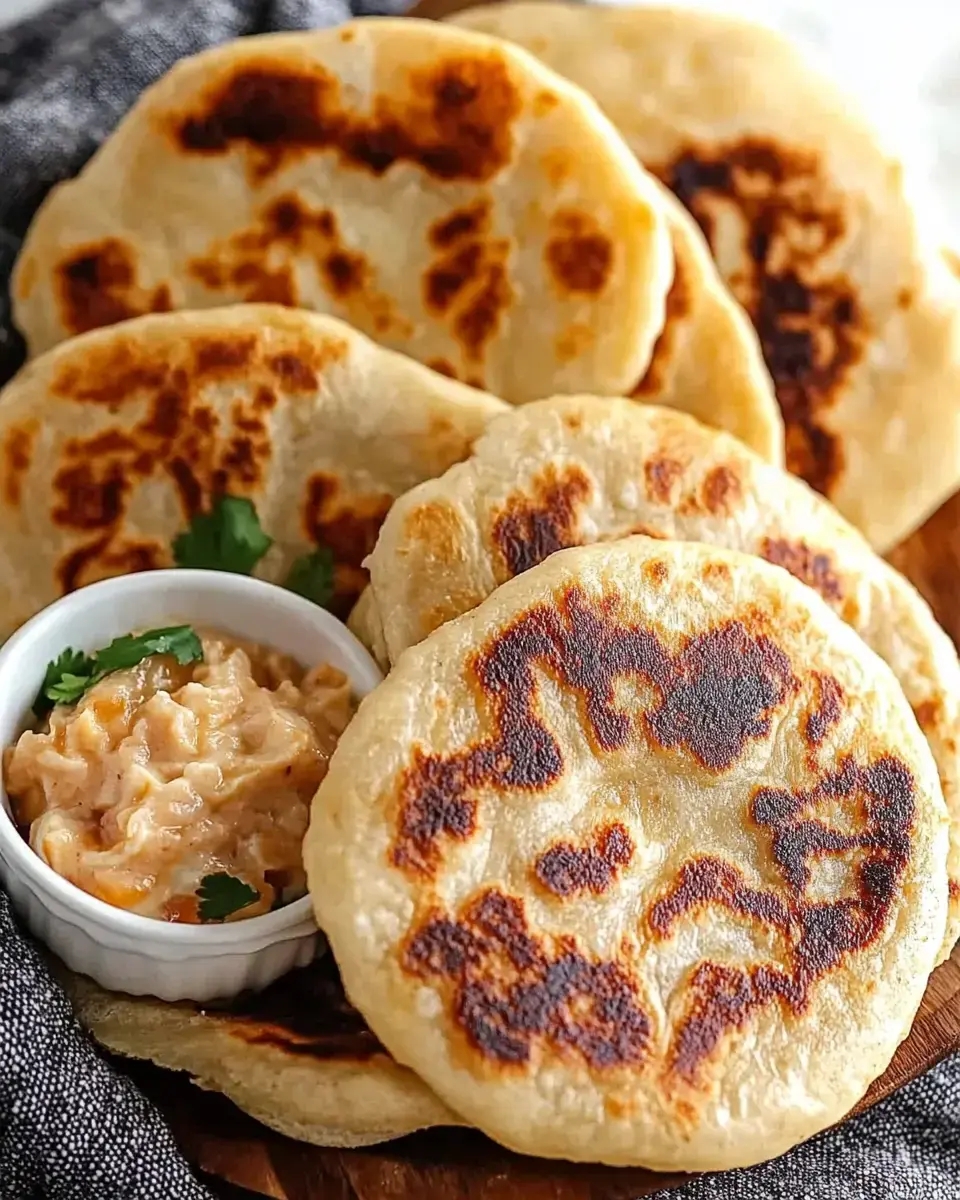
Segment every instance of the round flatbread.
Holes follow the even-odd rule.
[[[383,684],[367,697],[339,743],[313,806],[304,852],[311,895],[351,998],[382,1043],[465,1119],[514,1150],[544,1156],[673,1169],[721,1169],[773,1157],[844,1115],[886,1065],[910,1026],[943,939],[947,899],[947,821],[933,758],[892,672],[808,587],[756,558],[706,546],[637,537],[558,553],[405,653]]]
[[[286,579],[294,560],[322,544],[334,559],[332,610],[345,614],[367,580],[360,566],[394,497],[466,456],[491,416],[507,410],[505,405],[378,346],[335,318],[275,307],[249,305],[226,310],[150,316],[76,338],[31,363],[0,394],[0,637],[62,594],[102,577],[172,565],[172,541],[222,493],[251,499],[264,531],[275,541],[255,573],[276,583]]]
[[[452,18],[461,26],[501,36],[526,48],[595,96],[645,166],[662,179],[694,214],[707,235],[721,273],[756,325],[785,419],[787,465],[828,497],[882,551],[907,534],[960,483],[960,292],[935,245],[924,246],[899,163],[891,159],[853,101],[811,67],[797,47],[768,29],[726,16],[677,9],[548,3],[506,3],[471,9]]]
[[[360,19],[333,29],[241,39],[183,61],[147,92],[78,177],[53,191],[28,232],[13,283],[15,316],[33,354],[84,330],[157,309],[204,308],[239,301],[271,301],[332,313],[396,350],[515,402],[559,391],[591,390],[620,395],[642,376],[661,326],[673,267],[669,238],[654,186],[593,100],[522,51],[482,36],[424,20]]]
[[[816,591],[892,668],[932,748],[951,820],[951,898],[945,957],[960,936],[960,670],[956,649],[913,586],[879,557],[850,525],[802,482],[764,463],[733,439],[680,414],[612,399],[565,397],[540,402],[495,419],[466,462],[404,495],[388,516],[368,563],[372,581],[349,621],[385,669],[438,626],[476,606],[495,587],[563,548],[642,532],[652,537],[703,542],[752,554],[785,568]]]
[[[321,1146],[360,1147],[398,1138],[422,1128],[463,1123],[412,1073],[394,1062],[346,1000],[332,956],[326,955],[308,967],[290,973],[262,993],[249,995],[221,1009],[110,992],[58,965],[55,972],[69,995],[81,1024],[108,1050],[131,1058],[148,1060],[167,1069],[187,1072],[201,1088],[222,1093],[259,1122],[291,1138]]]

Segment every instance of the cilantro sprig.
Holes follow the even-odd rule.
[[[174,560],[179,567],[208,569],[249,575],[273,543],[273,539],[262,530],[254,504],[249,499],[225,495],[217,497],[210,511],[196,514],[187,530],[176,537],[172,545]]]
[[[138,665],[143,659],[156,654],[171,654],[181,666],[203,659],[201,640],[191,626],[183,625],[148,631],[139,635],[125,635],[114,639],[108,646],[89,655],[69,647],[47,665],[43,681],[33,705],[33,711],[38,719],[44,717],[57,704],[75,705],[85,692],[109,674]]]
[[[215,499],[209,511],[196,514],[187,529],[176,537],[172,545],[174,561],[180,567],[223,571],[249,575],[272,546],[274,541],[262,528],[254,505],[249,499],[222,494]],[[325,545],[294,560],[282,586],[324,607],[328,606],[335,593],[335,566],[332,551]]]
[[[221,921],[232,914],[257,902],[260,898],[259,891],[241,879],[226,872],[219,872],[204,876],[197,893],[199,901],[198,914],[201,922]]]

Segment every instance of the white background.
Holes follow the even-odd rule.
[[[672,0],[673,4],[738,12],[773,25],[804,44],[866,107],[891,147],[906,159],[915,174],[921,193],[929,199],[931,225],[943,224],[945,235],[960,249],[960,4],[955,0]],[[0,0],[0,25],[43,7],[45,0]]]

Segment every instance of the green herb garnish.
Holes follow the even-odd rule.
[[[197,893],[199,899],[198,914],[201,922],[221,921],[230,915],[247,907],[259,900],[260,892],[239,878],[224,872],[204,876]]]
[[[216,499],[208,513],[198,513],[192,520],[188,529],[175,538],[172,545],[174,561],[178,567],[216,570],[248,575],[267,552],[274,540],[262,530],[254,505],[249,499],[223,495]]]
[[[90,655],[68,648],[55,660],[48,664],[41,687],[33,705],[34,714],[41,719],[57,704],[74,704],[94,685],[110,673],[135,666],[148,656],[159,654],[171,654],[181,666],[203,659],[202,643],[190,625],[150,630],[140,635],[126,635],[116,638],[106,647]]]
[[[176,537],[172,545],[174,561],[178,567],[217,570],[249,575],[273,544],[273,539],[263,531],[254,505],[249,499],[223,495],[215,500],[210,512],[197,514],[192,520],[188,529]],[[335,595],[333,553],[327,546],[321,546],[294,561],[282,586],[325,608]]]
[[[89,684],[89,679],[94,669],[92,657],[68,647],[54,660],[48,663],[42,684],[33,705],[34,714],[41,719],[57,703],[75,703]]]
[[[334,560],[332,552],[327,546],[320,546],[311,553],[297,558],[292,565],[283,586],[323,607],[328,605],[334,594]]]

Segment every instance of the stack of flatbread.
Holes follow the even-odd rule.
[[[467,1124],[526,1154],[668,1169],[720,1169],[772,1156],[842,1117],[884,1069],[912,1023],[929,975],[960,935],[960,664],[954,647],[912,585],[879,557],[960,484],[960,287],[918,227],[898,168],[844,98],[766,31],[688,12],[509,3],[461,14],[456,24],[365,19],[329,31],[245,39],[184,62],[148,91],[77,179],[58,186],[35,218],[14,277],[14,306],[34,359],[0,396],[0,627],[5,635],[58,595],[108,575],[169,565],[175,534],[224,493],[250,498],[273,545],[257,572],[278,582],[301,553],[326,545],[337,563],[333,603],[387,675],[347,728],[316,798],[303,856],[327,954],[261,993],[211,1010],[110,993],[65,974],[82,1020],[107,1047],[187,1072],[275,1128],[318,1144],[364,1145],[432,1124]]]

